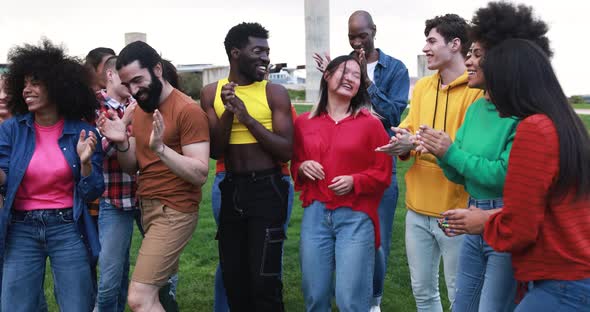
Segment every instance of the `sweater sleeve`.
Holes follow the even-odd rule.
[[[441,168],[447,179],[454,183],[458,184],[463,185],[465,184],[465,180],[464,175],[459,172],[451,165],[445,159],[453,147],[461,146],[464,132],[464,128],[462,125],[458,130],[456,136],[455,141],[450,145],[448,150],[442,158],[438,160],[438,163]],[[466,117],[466,123],[468,118]]]
[[[502,252],[518,252],[535,243],[538,236],[544,220],[548,194],[558,171],[559,157],[559,149],[556,131],[551,121],[545,115],[535,115],[522,121],[517,129],[508,165],[508,169],[504,191],[504,209],[490,217],[485,226],[484,239],[494,250]]]
[[[294,124],[293,154],[291,161],[290,167],[292,180],[294,181],[294,186],[297,191],[301,190],[302,182],[301,178],[298,171],[301,164],[305,159],[305,155],[303,137],[301,131],[301,125],[302,121],[301,118],[308,118],[308,114],[303,114],[297,118]]]
[[[464,184],[465,179],[473,180],[477,184],[502,188],[505,181],[509,157],[514,139],[515,133],[513,132],[509,135],[503,143],[504,147],[498,159],[491,160],[485,157],[467,152],[460,148],[464,126],[459,129],[455,142],[449,148],[445,154],[441,159],[440,163],[446,164],[445,168],[450,168],[448,174],[446,169],[444,173],[450,180],[454,182],[449,175],[460,175],[463,182],[460,184]],[[466,119],[464,125],[470,121]]]

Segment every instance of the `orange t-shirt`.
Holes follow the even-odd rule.
[[[216,164],[216,174],[222,172],[226,172],[225,167],[224,160],[223,156],[217,159]],[[289,164],[287,163],[281,163],[281,170],[283,174],[288,176],[290,175]],[[297,117],[297,113],[295,108],[292,104],[291,107],[291,112],[293,123]]]
[[[201,188],[190,183],[174,174],[149,147],[149,138],[152,130],[153,114],[137,109],[134,114],[133,121],[133,135],[136,139],[136,153],[139,166],[139,174],[137,194],[141,197],[159,200],[166,205],[178,211],[185,212],[193,212],[198,211],[198,206],[201,199]],[[207,116],[198,104],[189,97],[175,89],[160,106],[159,110],[164,120],[165,128],[163,139],[164,144],[178,153],[182,154],[181,147],[190,144],[209,141],[209,130]]]

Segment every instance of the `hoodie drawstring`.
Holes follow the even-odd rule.
[[[439,89],[441,85],[441,78],[439,78],[437,84],[436,98],[435,103],[435,107],[432,125],[432,128],[435,129],[435,123],[437,114],[438,102]],[[449,87],[447,91],[445,107],[445,113],[444,118],[443,131],[446,132],[447,116],[449,95],[451,88],[450,84]]]

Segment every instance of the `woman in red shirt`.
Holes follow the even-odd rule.
[[[366,71],[353,56],[340,56],[329,64],[324,72],[320,86],[321,94],[319,103],[308,113],[302,115],[295,121],[294,152],[291,169],[296,190],[300,191],[304,209],[301,228],[300,250],[303,294],[307,311],[330,311],[331,296],[334,292],[333,277],[335,273],[335,286],[336,304],[341,311],[369,311],[372,297],[372,287],[375,248],[379,245],[379,226],[377,208],[384,191],[391,181],[392,159],[388,155],[373,151],[378,147],[388,143],[389,139],[379,119],[372,115],[368,108],[370,103],[366,87],[367,78]]]
[[[520,119],[509,160],[506,181],[504,188],[504,207],[500,212],[493,214],[477,209],[471,218],[458,221],[451,215],[447,215],[449,227],[456,233],[484,233],[484,239],[494,250],[511,253],[515,277],[528,292],[515,311],[590,311],[590,139],[584,125],[567,101],[546,54],[532,42],[520,39],[509,39],[489,51],[483,64],[484,75],[491,100],[502,117]]]

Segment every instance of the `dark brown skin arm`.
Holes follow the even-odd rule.
[[[210,157],[216,159],[222,156],[229,143],[233,119],[233,113],[227,110],[222,115],[219,119],[214,108],[214,103],[217,86],[217,81],[204,87],[201,91],[201,106],[207,115],[208,116],[210,133]]]

